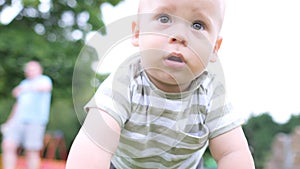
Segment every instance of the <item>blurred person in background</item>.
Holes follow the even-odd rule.
[[[30,61],[24,66],[24,71],[26,79],[22,80],[20,84],[13,89],[12,94],[16,98],[16,102],[13,106],[12,110],[6,122],[0,127],[3,135],[2,146],[2,161],[4,169],[15,169],[18,156],[17,150],[21,146],[25,149],[26,164],[28,169],[36,169],[40,168],[40,163],[41,159],[40,155],[40,151],[43,147],[43,141],[46,128],[49,118],[51,100],[52,82],[50,78],[43,74],[43,69],[39,62],[35,61]]]

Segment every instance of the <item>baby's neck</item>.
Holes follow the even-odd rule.
[[[171,93],[180,93],[185,91],[189,88],[190,84],[185,84],[181,85],[175,84],[177,85],[173,85],[159,81],[154,78],[150,76],[148,76],[149,80],[159,89],[164,92]]]

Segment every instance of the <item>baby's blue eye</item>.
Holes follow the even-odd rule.
[[[167,23],[171,22],[170,17],[166,15],[162,15],[158,17],[158,21],[162,23]]]
[[[202,23],[196,22],[192,24],[192,28],[194,28],[196,30],[203,30],[204,29],[204,25]]]

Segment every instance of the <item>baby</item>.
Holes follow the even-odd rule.
[[[223,84],[219,82],[214,74],[207,69],[209,62],[214,63],[217,59],[217,54],[223,39],[219,35],[222,26],[225,8],[224,0],[140,0],[138,18],[132,24],[133,35],[132,44],[140,49],[138,55],[129,58],[103,82],[93,97],[85,108],[88,113],[84,123],[73,144],[67,162],[67,168],[71,169],[78,168],[116,168],[120,169],[131,168],[201,168],[201,161],[203,154],[208,146],[217,164],[219,169],[254,169],[254,163],[241,127],[244,121],[233,113],[230,105],[225,102],[225,93]]]

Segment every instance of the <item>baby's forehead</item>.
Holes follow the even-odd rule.
[[[218,6],[222,9],[220,10],[225,10],[225,0],[187,0],[189,1],[183,0],[176,0],[176,1],[172,0],[139,0],[139,6],[138,4],[139,11],[141,11],[146,7],[151,6],[149,5],[156,1],[157,1],[162,4],[167,4],[171,5],[175,2],[178,1],[177,2],[181,1],[185,3],[193,2],[197,2],[208,3],[212,4],[216,6]]]
[[[186,15],[196,17],[201,16],[208,17],[212,20],[216,21],[221,29],[225,13],[225,0],[171,0],[140,0],[138,12],[139,14],[152,13],[154,14],[158,12],[167,12],[172,11],[171,14],[174,16],[176,16],[187,19],[187,18],[183,17],[187,12],[188,14]],[[173,11],[176,11],[176,12],[173,13]]]
[[[161,7],[167,9],[176,9],[176,10],[181,12],[194,11],[210,11],[209,13],[213,15],[218,14],[216,16],[223,19],[225,14],[225,0],[175,0],[140,0],[139,3],[138,8],[138,12],[139,14],[148,13],[153,13],[156,9]]]

